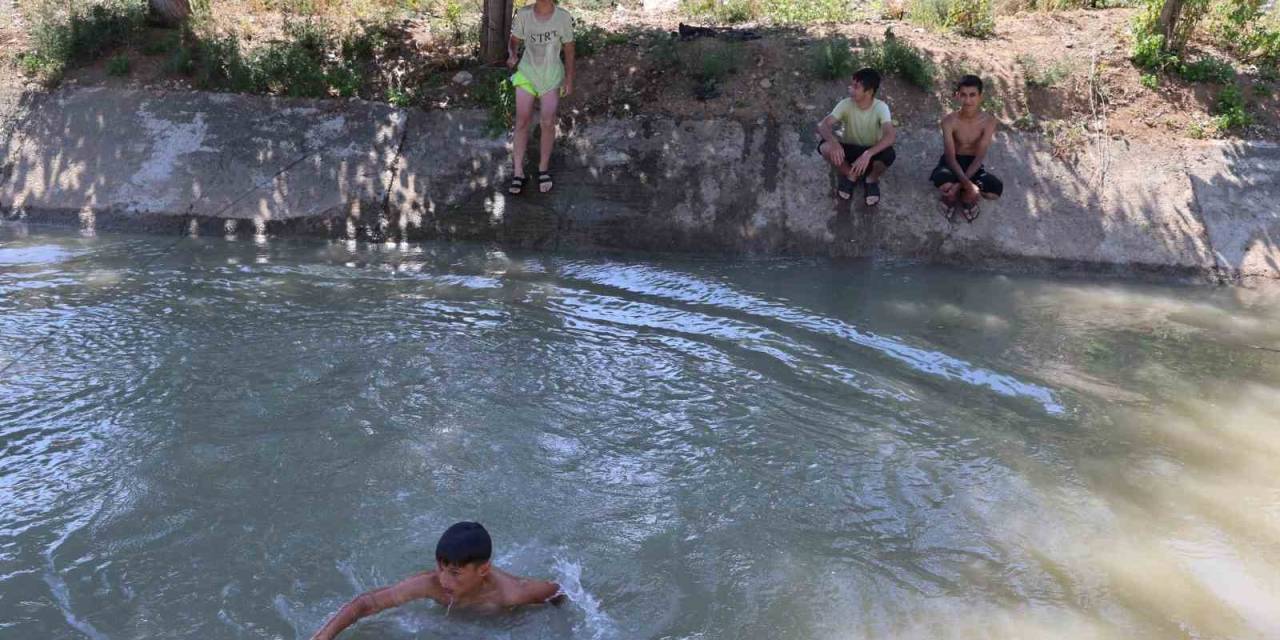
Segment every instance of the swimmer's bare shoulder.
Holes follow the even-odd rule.
[[[555,582],[516,576],[495,568],[493,577],[498,583],[499,591],[503,606],[517,606],[535,604],[550,604],[558,606],[564,603],[568,599]]]

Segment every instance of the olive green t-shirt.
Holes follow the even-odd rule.
[[[571,13],[557,6],[552,15],[543,21],[534,14],[534,6],[530,4],[518,10],[513,21],[512,34],[524,43],[525,48],[517,70],[532,82],[539,95],[555,89],[563,80],[565,71],[561,56],[562,44],[574,42],[574,25]]]
[[[838,103],[830,114],[842,124],[842,143],[868,147],[875,145],[881,138],[883,124],[892,121],[889,109],[886,103],[874,98],[870,109],[860,110],[851,98],[845,98]]]

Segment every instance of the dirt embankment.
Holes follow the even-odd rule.
[[[730,71],[718,81],[714,98],[695,90],[695,71],[687,60],[699,58],[702,42],[672,40],[680,16],[621,4],[610,10],[580,16],[580,27],[597,27],[595,52],[581,59],[575,94],[564,103],[563,112],[571,128],[600,117],[665,116],[679,118],[730,118],[746,123],[770,120],[787,123],[816,121],[845,94],[845,80],[822,80],[814,71],[816,46],[830,38],[844,37],[856,43],[882,41],[887,30],[927,56],[937,66],[932,88],[924,89],[891,75],[881,91],[901,128],[932,129],[949,106],[949,82],[962,73],[978,73],[988,82],[986,105],[1009,127],[1041,135],[1068,161],[1087,136],[1105,135],[1155,146],[1180,146],[1185,140],[1213,136],[1212,109],[1219,85],[1189,83],[1167,76],[1156,87],[1144,86],[1141,73],[1128,61],[1130,9],[1028,13],[1000,17],[994,38],[978,40],[918,28],[907,22],[869,18],[847,24],[781,28],[742,25],[760,37],[730,44]],[[467,47],[441,31],[440,23],[423,17],[392,24],[385,47],[367,73],[361,96],[377,100],[382,95],[372,86],[390,77],[410,88],[412,106],[426,110],[483,106],[477,82],[465,84],[452,81],[459,69],[476,76],[495,71],[458,64]],[[127,50],[131,63],[128,77],[111,77],[104,61],[72,70],[63,81],[68,85],[177,89],[191,88],[190,80],[170,70],[162,58]],[[1280,89],[1239,67],[1241,86],[1254,121],[1247,129],[1231,132],[1235,137],[1280,141]],[[239,33],[246,47],[280,37],[285,18],[278,15],[244,14],[218,28]],[[25,45],[19,19],[0,29],[0,54],[14,54]],[[0,12],[15,15],[15,0],[0,0]]]

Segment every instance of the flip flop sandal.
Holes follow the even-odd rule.
[[[949,223],[954,223],[959,210],[959,208],[955,205],[949,205],[943,202],[939,202],[939,211],[947,221]]]
[[[865,182],[865,199],[866,203],[869,207],[878,205],[880,200],[880,192],[878,182]],[[872,198],[874,198],[875,202],[872,202]]]
[[[523,190],[525,181],[525,177],[521,176],[513,176],[509,185],[508,192],[513,195],[519,195]]]
[[[841,199],[848,200],[852,197],[852,193],[855,186],[855,183],[846,176],[841,175],[837,184],[837,194]]]
[[[977,204],[976,205],[968,206],[961,209],[961,213],[966,221],[971,224],[980,216],[980,210]]]
[[[554,184],[550,172],[540,172],[538,178],[539,188],[540,192],[545,193],[549,192],[552,188]]]

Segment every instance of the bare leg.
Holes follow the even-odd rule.
[[[529,130],[533,114],[534,96],[521,88],[516,88],[516,114],[513,141],[513,176],[524,177],[524,166]]]
[[[854,181],[851,176],[852,166],[847,160],[843,163],[837,162],[833,156],[831,143],[825,141],[820,144],[820,152],[829,165],[835,168],[840,175],[849,180]],[[850,198],[851,194],[847,192],[838,190],[839,197],[846,200]]]
[[[556,136],[557,113],[559,98],[559,92],[557,88],[540,97],[540,143],[539,172],[544,173],[549,171],[552,151]],[[547,182],[539,182],[540,189],[543,193],[550,191],[553,183]]]

